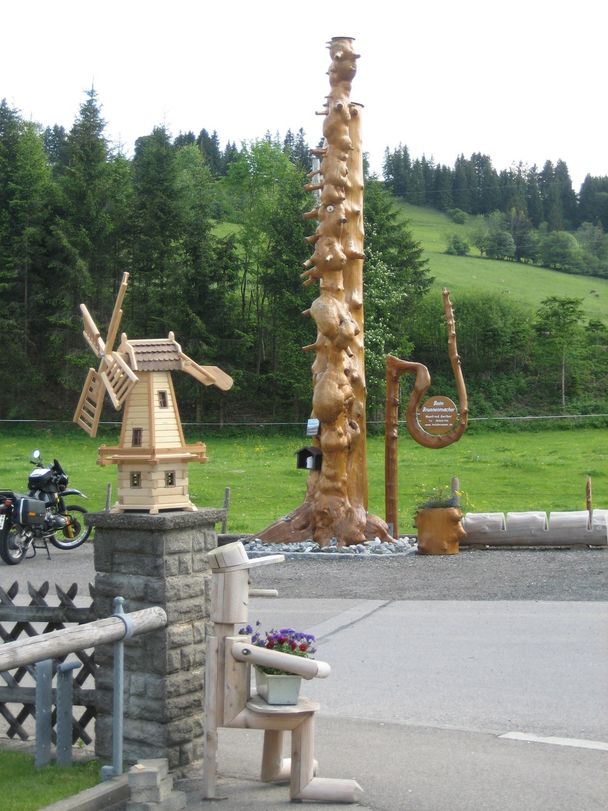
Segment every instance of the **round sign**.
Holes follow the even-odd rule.
[[[419,424],[428,434],[439,435],[447,433],[451,430],[458,420],[459,416],[456,404],[449,397],[439,396],[435,396],[426,400],[418,410],[417,414]]]

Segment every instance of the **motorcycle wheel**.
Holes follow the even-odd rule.
[[[54,546],[62,550],[69,550],[77,548],[85,542],[89,536],[91,531],[91,527],[85,525],[84,516],[88,510],[76,505],[66,506],[66,513],[69,514],[73,531],[73,538],[69,537],[67,528],[57,530],[51,535],[49,539]]]
[[[10,526],[3,529],[0,535],[0,556],[7,565],[15,565],[20,564],[26,555],[27,547],[22,538],[14,526]]]

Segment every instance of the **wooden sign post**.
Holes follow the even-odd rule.
[[[448,352],[457,387],[460,406],[460,415],[455,403],[447,397],[437,396],[423,400],[431,384],[431,377],[427,367],[420,363],[405,361],[390,355],[386,358],[385,456],[385,496],[386,520],[393,537],[398,537],[398,487],[397,456],[399,405],[399,377],[405,373],[415,373],[415,382],[406,412],[406,426],[414,440],[425,447],[434,448],[446,447],[460,439],[468,425],[468,399],[457,348],[455,320],[448,289],[443,290],[443,300],[448,329]]]

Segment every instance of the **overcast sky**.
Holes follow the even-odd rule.
[[[320,110],[328,90],[326,41],[339,34],[353,37],[360,57],[351,99],[364,104],[363,147],[379,172],[385,147],[406,144],[413,158],[425,155],[452,166],[458,154],[488,153],[498,171],[520,161],[530,165],[564,159],[577,190],[586,174],[608,176],[606,73],[606,10],[600,0],[512,0],[508,3],[476,0],[390,0],[296,3],[285,0],[169,0],[6,0],[1,4],[0,95],[25,116],[46,125],[71,126],[88,89],[94,84],[107,126],[106,135],[130,154],[135,139],[163,123],[174,136],[183,131],[217,130],[221,144],[304,128],[310,146],[321,136]]]

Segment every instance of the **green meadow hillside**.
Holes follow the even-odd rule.
[[[608,280],[587,276],[580,276],[520,263],[481,258],[476,248],[471,248],[471,255],[463,257],[447,255],[445,251],[450,234],[458,234],[466,238],[470,229],[468,224],[461,225],[453,222],[448,215],[433,209],[415,206],[395,200],[397,206],[408,223],[415,237],[422,244],[434,279],[434,285],[439,288],[447,287],[457,301],[458,293],[485,293],[498,294],[511,300],[537,309],[543,299],[555,296],[581,299],[585,313],[589,319],[608,321]]]

